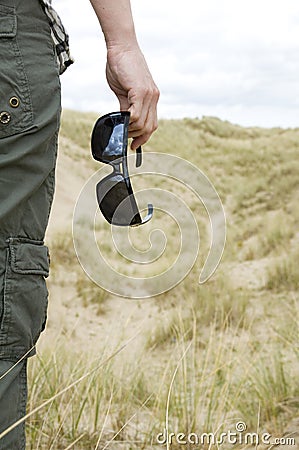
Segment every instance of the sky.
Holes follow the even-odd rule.
[[[156,83],[161,91],[158,112],[159,118],[174,118],[212,116],[245,126],[282,127],[299,127],[299,0],[131,0],[135,26],[139,42]],[[53,5],[59,13],[70,36],[71,52],[76,61],[61,78],[63,95],[62,102],[63,107],[83,111],[93,111],[100,115],[119,109],[118,101],[107,85],[105,77],[106,52],[103,36],[96,17],[88,0],[53,0]]]

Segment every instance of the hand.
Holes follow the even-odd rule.
[[[106,73],[108,84],[119,100],[121,110],[126,110],[130,111],[129,137],[133,138],[131,146],[133,150],[147,142],[151,135],[157,128],[158,123],[157,118],[157,104],[159,97],[159,91],[153,80],[143,55],[138,46],[138,44],[132,47],[124,46],[125,47],[115,46],[109,47],[107,51],[107,58]]]

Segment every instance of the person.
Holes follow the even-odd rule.
[[[25,415],[27,396],[27,358],[35,354],[35,345],[46,324],[48,295],[45,278],[49,275],[49,255],[44,239],[54,192],[57,145],[61,107],[59,75],[72,63],[68,46],[68,37],[49,0],[0,0],[0,53],[1,57],[0,86],[0,398],[0,450],[25,450],[25,428],[23,423],[5,433],[10,426]],[[157,127],[157,105],[159,93],[138,44],[129,0],[90,0],[103,32],[107,49],[106,77],[109,85],[119,99],[120,110],[129,110],[131,114],[129,135],[132,139],[132,150],[146,142]]]

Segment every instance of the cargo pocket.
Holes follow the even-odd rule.
[[[47,314],[48,294],[45,278],[49,273],[49,265],[48,248],[44,245],[42,241],[35,241],[23,238],[10,238],[8,241],[8,248],[4,286],[3,307],[0,340],[2,356],[13,357],[19,358],[35,345],[39,337],[45,326]],[[29,355],[35,354],[34,348]]]
[[[1,60],[0,83],[0,138],[2,138],[19,133],[29,128],[33,125],[33,114],[29,86],[22,57],[18,44],[17,37],[17,18],[14,7],[6,6],[0,4],[0,50]]]

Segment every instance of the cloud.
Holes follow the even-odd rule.
[[[194,0],[176,1],[162,0],[131,0],[136,28],[140,43],[152,72],[161,92],[159,111],[160,117],[179,117],[213,115],[245,125],[276,126],[299,126],[299,57],[299,3],[292,0],[270,0],[243,2],[236,0],[211,0],[205,3]],[[77,63],[62,76],[63,106],[86,110],[94,110],[100,113],[118,109],[118,102],[107,86],[105,79],[105,46],[97,20],[88,1],[83,1],[74,8],[72,0],[61,0],[56,6],[70,34],[72,51]]]

